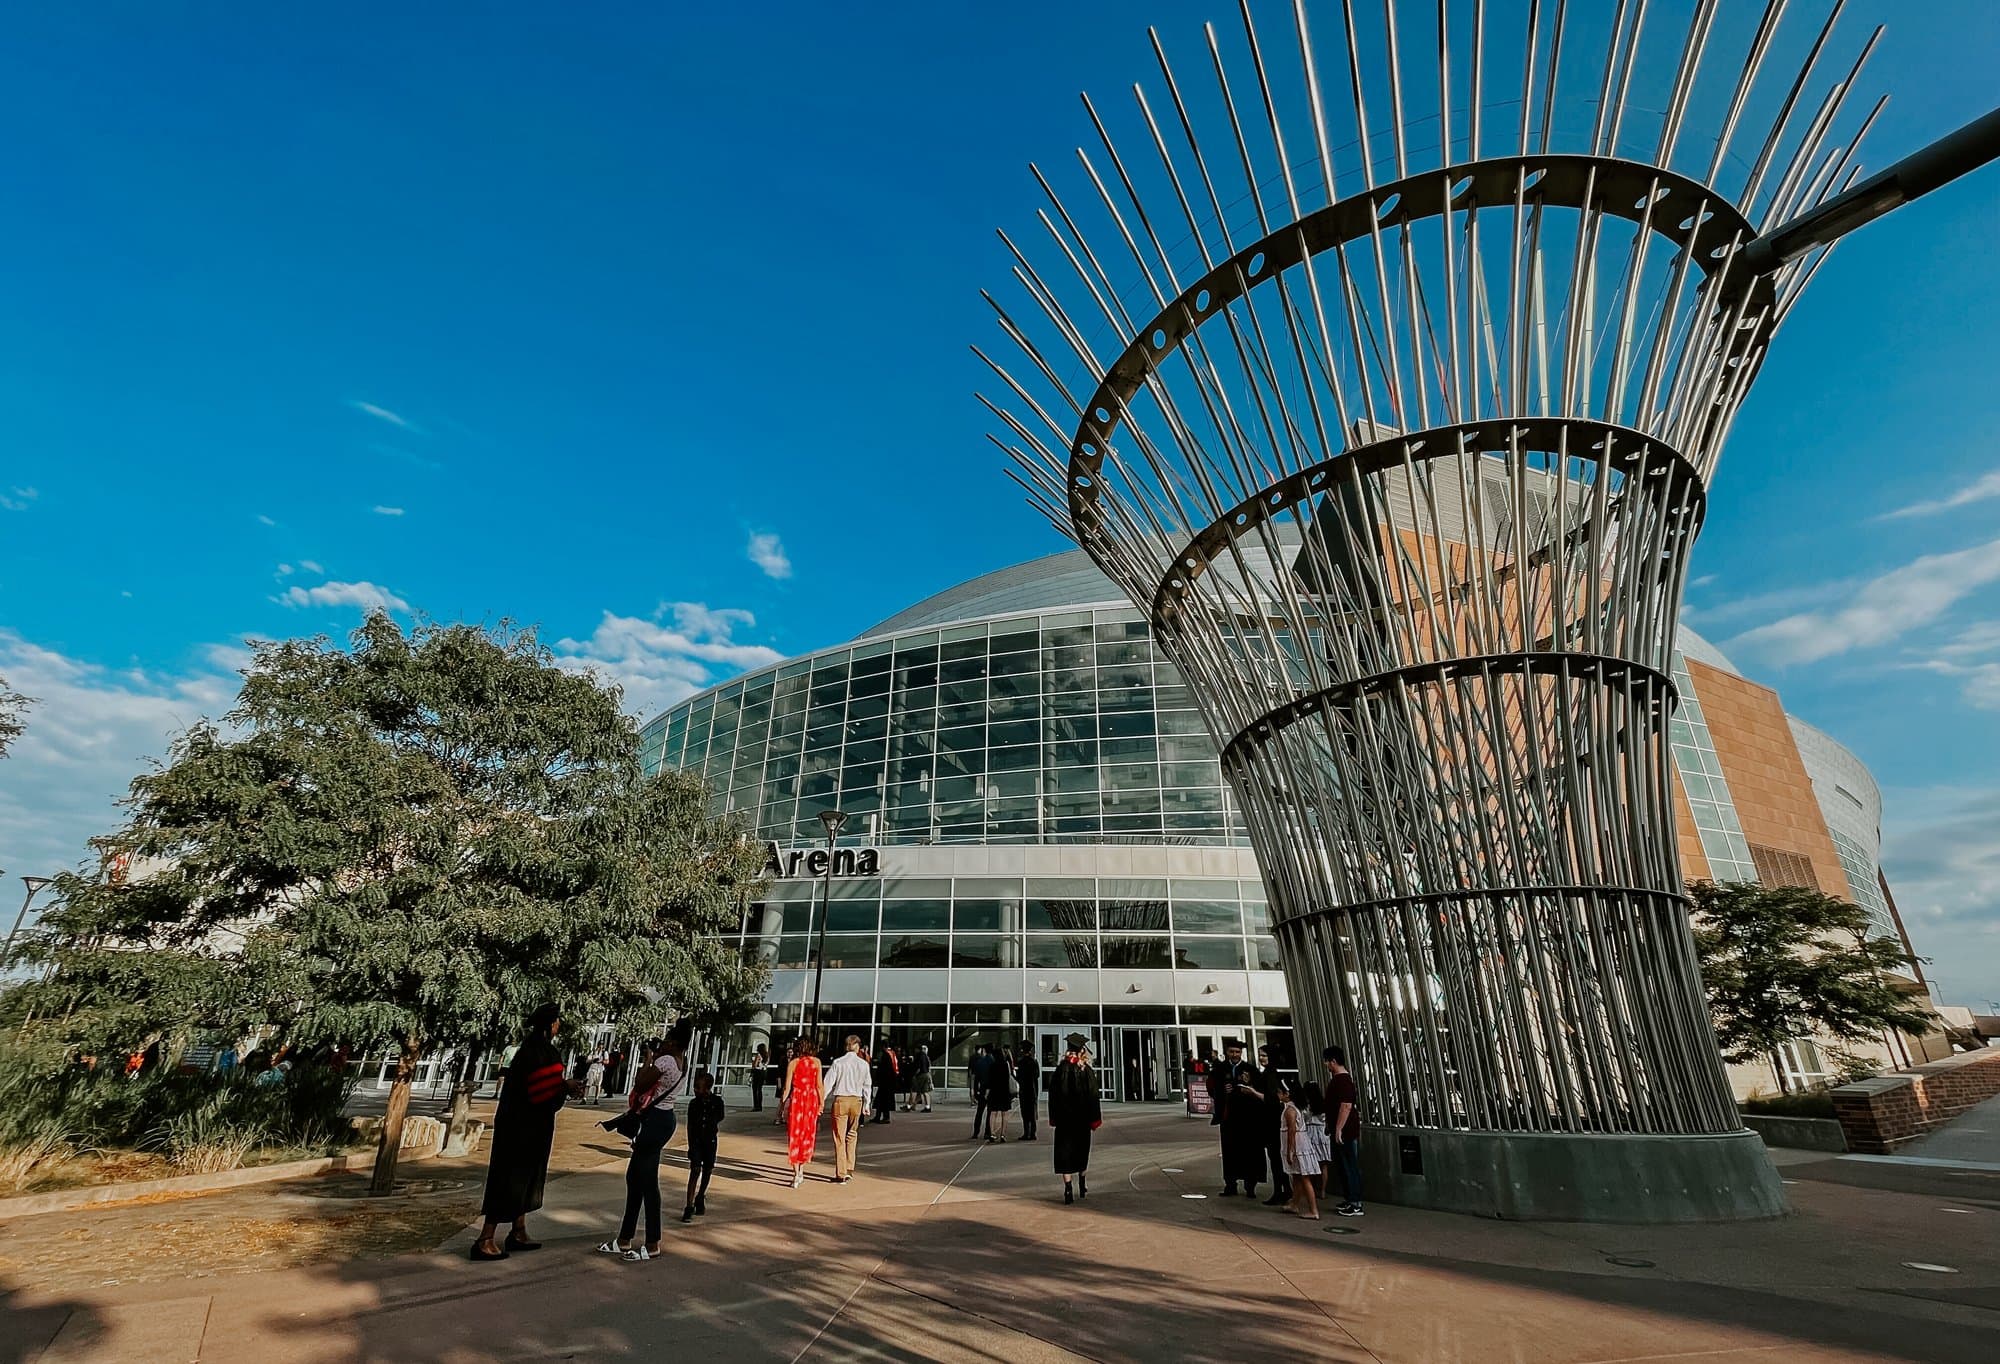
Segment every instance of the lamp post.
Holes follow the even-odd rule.
[[[847,816],[838,810],[822,811],[818,817],[826,831],[826,864],[822,874],[823,890],[820,906],[820,915],[816,936],[813,996],[808,1023],[808,1034],[818,1041],[821,996],[824,967],[827,918],[830,912],[830,886],[833,850],[836,838],[846,822]]]
[[[7,936],[4,949],[0,949],[0,972],[4,972],[11,963],[12,946],[33,900],[40,891],[52,882],[52,878],[28,875],[24,875],[21,879],[27,890],[26,897],[14,923]]]

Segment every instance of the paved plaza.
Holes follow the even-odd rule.
[[[708,1216],[681,1225],[678,1144],[662,1177],[669,1217],[663,1260],[630,1266],[591,1251],[614,1227],[624,1194],[618,1142],[590,1127],[596,1113],[566,1111],[547,1208],[534,1225],[546,1248],[491,1266],[466,1261],[474,1166],[410,1165],[414,1206],[431,1183],[459,1200],[392,1224],[433,1247],[393,1254],[394,1236],[325,1237],[313,1219],[354,1216],[354,1202],[279,1185],[157,1207],[49,1215],[0,1225],[0,1361],[204,1361],[704,1360],[1093,1360],[1240,1359],[1374,1361],[1850,1360],[1991,1361],[2000,1320],[2000,1167],[1856,1161],[1780,1153],[1796,1215],[1766,1223],[1658,1228],[1506,1223],[1376,1205],[1363,1220],[1308,1222],[1219,1193],[1210,1128],[1171,1109],[1113,1109],[1098,1141],[1088,1201],[1064,1207],[1046,1142],[968,1143],[968,1113],[957,1106],[864,1129],[861,1176],[845,1187],[830,1183],[827,1140],[814,1179],[791,1190],[778,1127],[745,1111],[729,1117]],[[307,1262],[269,1270],[202,1249],[201,1215],[227,1240],[232,1214],[272,1226],[305,1219],[288,1241]],[[137,1239],[113,1284],[92,1277],[98,1259],[66,1252],[94,1225],[97,1244]]]

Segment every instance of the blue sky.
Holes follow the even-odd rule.
[[[224,708],[242,637],[350,629],[370,599],[442,618],[535,621],[569,656],[598,661],[651,707],[732,670],[841,639],[952,581],[1063,546],[1006,482],[971,392],[987,381],[966,346],[993,333],[979,290],[1006,280],[994,227],[1029,223],[1036,199],[1026,163],[1059,161],[1089,132],[1076,92],[1114,96],[1154,76],[1144,25],[1184,53],[1221,3],[973,6],[38,6],[10,13],[0,51],[5,213],[0,227],[0,673],[44,700],[16,757],[0,765],[0,864],[14,874],[74,861],[139,762],[190,717]],[[1868,762],[1890,795],[1888,875],[1946,994],[1974,1003],[2000,992],[2000,398],[1992,318],[2000,315],[2000,167],[1925,200],[1841,247],[1787,325],[1730,442],[1698,552],[1688,620]],[[2000,6],[1969,0],[1913,6],[1854,0],[1848,31],[1891,24],[1867,80],[1894,97],[1872,136],[1875,165],[1969,120],[1991,103]]]

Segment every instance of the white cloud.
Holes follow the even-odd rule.
[[[267,514],[258,514],[256,520],[261,524],[267,527],[276,527],[279,523]]]
[[[198,661],[179,674],[109,668],[68,657],[33,644],[12,631],[0,627],[0,669],[13,689],[35,698],[24,733],[0,764],[0,864],[13,873],[47,874],[76,865],[88,856],[87,838],[111,832],[121,822],[116,803],[151,758],[165,759],[172,739],[200,717],[218,717],[231,707],[240,681],[233,672],[249,654],[238,646],[215,646],[201,652]]]
[[[299,568],[303,571],[315,574],[322,574],[326,572],[318,562],[308,559],[300,560]]]
[[[277,567],[276,573],[279,578],[291,576],[295,571],[293,566],[288,563],[280,563]]]
[[[374,514],[389,517],[401,517],[406,513],[403,507],[386,506],[377,504],[372,508]]]
[[[747,557],[769,578],[782,580],[792,576],[792,565],[778,535],[774,533],[751,533],[746,549]]]
[[[397,428],[413,431],[417,429],[412,422],[394,411],[372,403],[360,400],[349,400],[349,405],[359,411]]]
[[[409,612],[409,603],[387,589],[367,581],[355,582],[330,581],[308,588],[294,585],[277,600],[288,607],[354,607],[367,611]]]
[[[25,511],[40,495],[35,487],[17,487],[12,487],[5,493],[0,493],[0,509],[11,511]]]
[[[784,656],[768,646],[743,644],[732,639],[735,630],[755,625],[752,613],[732,608],[712,609],[700,603],[663,603],[650,619],[621,616],[607,610],[592,635],[586,640],[562,639],[555,647],[560,664],[578,671],[588,671],[623,688],[625,709],[637,715],[647,715],[672,705],[729,674],[778,662]]]
[[[1931,960],[1925,969],[1939,1000],[1982,1007],[2000,991],[2000,788],[1934,787],[1885,790],[1883,869],[1918,954]]]
[[[1759,654],[1779,664],[1810,662],[1893,641],[1917,627],[1933,623],[1974,590],[2000,579],[2000,539],[1964,550],[1925,556],[1861,584],[1837,610],[1799,612],[1744,632],[1728,642],[1725,647]]]
[[[1941,499],[1917,502],[1882,514],[1877,520],[1919,517],[1937,514],[1982,501],[2000,498],[2000,469],[1996,469]]]

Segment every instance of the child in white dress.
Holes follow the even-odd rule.
[[[1314,1081],[1302,1081],[1301,1096],[1306,1116],[1306,1129],[1320,1164],[1320,1172],[1310,1177],[1315,1195],[1323,1200],[1326,1175],[1325,1170],[1330,1167],[1333,1157],[1330,1139],[1326,1125],[1323,1093]]]
[[[1320,1153],[1307,1127],[1306,1111],[1300,1105],[1299,1081],[1281,1081],[1282,1106],[1281,1121],[1282,1162],[1287,1174],[1291,1176],[1292,1197],[1287,1210],[1311,1220],[1319,1220],[1316,1191],[1312,1181],[1322,1168]]]

